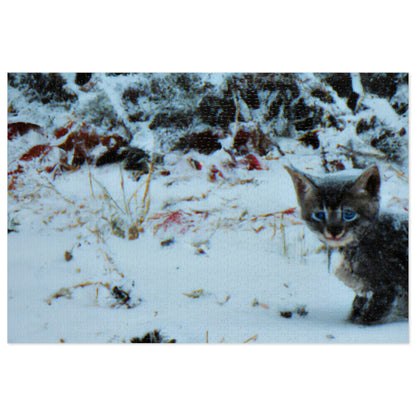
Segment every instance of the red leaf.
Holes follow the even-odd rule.
[[[37,145],[33,147],[29,150],[29,151],[21,156],[19,160],[25,161],[29,161],[35,158],[45,155],[51,151],[52,147],[48,145]]]
[[[198,161],[194,159],[189,159],[189,162],[192,167],[197,170],[201,170],[202,168],[202,164]]]
[[[8,140],[12,140],[14,139],[19,135],[23,135],[27,133],[31,130],[33,130],[39,133],[43,133],[43,129],[39,125],[31,123],[21,122],[17,122],[15,123],[9,123],[8,126]]]
[[[190,228],[194,226],[194,222],[192,218],[190,218],[191,214],[183,212],[184,211],[180,210],[176,211],[168,211],[167,213],[163,213],[157,214],[149,219],[155,220],[163,218],[165,219],[162,222],[154,226],[154,234],[162,227],[165,233],[169,227],[175,224],[185,226],[179,230],[179,233],[184,234]]]
[[[55,137],[59,139],[60,138],[66,135],[69,131],[69,129],[65,127],[60,127],[62,128],[57,129],[54,134],[55,134]]]
[[[8,175],[14,175],[20,173],[24,172],[23,171],[23,167],[19,164],[18,164],[16,169],[12,171],[8,172]]]
[[[128,142],[128,141],[124,139],[124,138],[117,134],[114,134],[109,136],[105,136],[101,138],[101,144],[112,150],[116,150],[123,146],[127,146]]]
[[[297,207],[292,207],[294,208],[290,208],[284,211],[282,211],[282,213],[283,215],[288,214],[293,214],[295,212],[296,208]]]
[[[82,127],[79,131],[76,131],[69,134],[64,142],[58,145],[58,147],[65,151],[69,151],[73,149],[77,145],[88,150],[93,148],[99,144],[100,142],[98,135],[93,131],[89,131]]]
[[[263,169],[260,162],[259,161],[253,154],[249,154],[246,156],[246,160],[248,165],[248,170],[263,170]]]
[[[217,175],[222,178],[224,178],[224,177],[221,171],[214,165],[212,165],[210,171],[209,175],[209,179],[211,182],[215,182],[217,179]]]
[[[67,134],[74,124],[73,120],[64,126],[60,128],[56,129],[54,133],[56,138],[58,139],[65,136]]]

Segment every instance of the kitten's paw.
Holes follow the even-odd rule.
[[[394,301],[396,296],[394,291],[375,292],[369,299],[357,295],[353,302],[352,309],[349,320],[354,323],[365,325],[373,325],[385,323],[392,309],[392,304]]]
[[[366,306],[368,306],[368,301],[367,297],[356,295],[353,302],[352,307],[348,320],[355,323],[361,319],[364,313]]]

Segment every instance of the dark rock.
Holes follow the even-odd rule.
[[[92,76],[92,73],[76,73],[75,78],[75,83],[80,86],[82,86],[89,82]]]
[[[250,109],[254,109],[255,110],[260,108],[260,102],[257,90],[254,84],[254,79],[253,74],[245,74],[244,77],[245,85],[238,88],[239,89],[241,98],[243,99]]]
[[[254,75],[254,83],[258,91],[271,91],[269,92],[279,91],[280,95],[284,97],[288,101],[298,98],[300,94],[299,88],[297,84],[295,75],[289,73],[285,74],[279,73],[259,73]]]
[[[288,319],[292,317],[292,312],[290,311],[281,311],[280,314],[281,317],[286,318]]]
[[[19,84],[18,79],[18,74],[14,73],[9,73],[7,74],[8,78],[8,84],[13,87],[16,88],[17,88]]]
[[[338,120],[331,114],[327,114],[324,121],[325,121],[325,126],[329,128],[335,128],[339,131],[342,131],[343,129],[342,123]]]
[[[298,101],[289,106],[285,107],[284,112],[285,118],[291,122],[297,131],[306,131],[311,130],[315,128],[320,124],[323,117],[323,108],[317,108],[314,106],[307,106],[303,98],[300,98]]]
[[[190,74],[186,73],[182,73],[178,74],[174,74],[176,75],[175,80],[176,85],[178,85],[180,89],[181,89],[186,92],[190,92],[193,84],[193,82]]]
[[[260,107],[260,102],[257,91],[254,86],[250,86],[243,92],[242,97],[244,101],[245,101],[249,108],[254,109],[259,109]]]
[[[60,74],[54,73],[28,73],[24,74],[20,74],[9,78],[11,85],[16,87],[20,90],[25,90],[28,98],[29,102],[39,101],[43,104],[47,104],[54,101],[59,103],[76,101],[77,97],[65,89],[66,82]]]
[[[126,158],[127,154],[128,151],[125,149],[121,149],[117,148],[115,149],[110,149],[105,152],[99,156],[96,160],[96,163],[95,163],[97,167],[102,166],[108,164],[117,163],[122,161]]]
[[[290,107],[287,108],[287,111],[285,111],[285,115],[289,120],[294,121],[304,119],[309,116],[314,112],[313,108],[306,105],[303,98],[300,98],[295,104]]]
[[[139,104],[138,103],[138,99],[140,95],[141,91],[137,88],[129,87],[124,91],[122,95],[122,99],[124,102],[128,101],[135,105]]]
[[[360,121],[357,123],[356,130],[357,135],[363,134],[362,133],[375,128],[376,121],[376,117],[374,116],[373,115],[368,123],[365,119],[358,120]]]
[[[315,116],[317,117],[309,117],[301,121],[294,122],[293,125],[294,125],[296,130],[299,131],[305,131],[313,129],[319,125],[321,121],[321,117]]]
[[[360,73],[361,81],[365,91],[383,98],[387,98],[389,99],[393,97],[401,80],[400,75],[402,74],[394,73]]]
[[[206,95],[201,101],[198,106],[198,114],[203,122],[211,126],[216,127],[218,126],[224,129],[228,129],[229,124],[235,121],[236,111],[236,107],[233,99],[228,97],[224,98],[219,97],[210,95]]]
[[[351,111],[355,112],[356,106],[360,95],[353,91],[352,91],[348,98],[347,103],[347,108],[348,106],[351,110]]]
[[[317,132],[313,131],[312,132],[308,132],[303,135],[299,140],[304,146],[310,146],[315,150],[319,148],[320,144],[319,138],[318,137]]]
[[[160,127],[169,128],[178,128],[182,129],[186,128],[190,126],[193,120],[193,114],[189,112],[183,113],[185,112],[178,112],[173,109],[171,111],[165,110],[161,112],[157,113],[149,125],[149,129],[154,130]]]
[[[147,174],[149,171],[148,160],[149,162],[149,156],[143,150],[138,148],[130,147],[127,152],[124,164],[124,169],[129,170],[134,170],[142,172]]]
[[[148,121],[149,117],[145,115],[143,111],[138,111],[138,112],[130,114],[128,114],[128,118],[130,122],[139,122]]]
[[[192,149],[196,150],[200,153],[208,155],[222,148],[221,144],[219,142],[219,135],[209,130],[199,133],[192,133],[186,136],[179,139],[177,143],[173,146],[172,150],[180,150],[186,153],[187,152]]]
[[[282,105],[283,103],[283,98],[280,96],[279,96],[270,104],[268,113],[265,118],[266,121],[269,121],[278,116]]]
[[[393,103],[392,107],[396,112],[398,115],[402,115],[406,113],[408,110],[408,103],[403,103],[395,102],[397,103]]]
[[[331,74],[325,74],[324,77],[325,81],[336,91],[339,97],[346,98],[350,96],[351,92],[353,92],[352,85],[352,79],[350,73],[333,73]]]
[[[170,340],[165,337],[161,335],[160,330],[154,330],[151,332],[147,332],[144,336],[140,337],[134,337],[130,339],[130,343],[176,343],[176,339],[170,339]]]
[[[322,102],[329,103],[333,103],[334,101],[333,97],[332,96],[329,91],[327,91],[321,88],[316,88],[311,92],[311,96],[315,97],[322,101]]]
[[[402,139],[399,139],[393,131],[389,130],[384,130],[379,136],[372,139],[370,143],[371,145],[385,154],[388,160],[392,161],[396,161],[400,159],[402,155],[403,150],[403,146]]]
[[[269,121],[279,116],[283,107],[283,117],[287,119],[293,119],[293,112],[299,112],[300,108],[295,109],[294,107],[302,101],[298,100],[297,104],[292,103],[300,96],[300,91],[296,81],[295,75],[291,74],[256,74],[254,78],[256,87],[260,91],[278,92],[275,99],[270,103],[267,115],[265,117],[265,121]]]
[[[96,166],[102,166],[107,164],[118,163],[124,161],[124,169],[129,170],[136,170],[141,172],[148,173],[148,167],[149,155],[141,149],[127,146],[128,142],[119,135],[112,135],[101,138],[101,144],[107,147],[107,150],[102,153],[95,161]]]

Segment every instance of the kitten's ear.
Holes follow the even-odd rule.
[[[355,192],[360,192],[364,191],[372,197],[377,197],[379,192],[380,184],[380,174],[377,166],[373,165],[365,170],[358,178],[355,182],[351,190]]]
[[[311,189],[317,187],[310,178],[302,173],[293,168],[287,166],[283,166],[291,176],[299,201],[301,201],[306,193]]]

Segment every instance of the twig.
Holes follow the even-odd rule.
[[[150,181],[153,171],[153,163],[150,163],[150,168],[148,176],[146,181],[146,185],[142,202],[143,206],[145,209],[144,213],[143,218],[147,215],[148,211],[149,211],[150,205],[149,191]]]
[[[351,73],[352,85],[352,89],[359,97],[356,103],[355,108],[354,114],[357,114],[361,106],[365,93],[361,80],[360,73]]]
[[[278,143],[275,143],[275,147],[276,147],[281,156],[285,156],[285,154],[280,147]]]
[[[327,150],[326,152],[323,146],[321,148],[321,154],[322,166],[324,167],[325,171],[325,172],[329,173],[330,171],[330,169],[328,167],[328,162],[326,158]]]
[[[282,211],[278,211],[270,213],[265,214],[261,214],[254,217],[249,220],[251,221],[255,221],[259,218],[266,218],[271,216],[282,215],[282,214],[285,215],[293,214],[295,211],[296,207],[292,207]]]
[[[282,212],[280,220],[280,227],[279,227],[281,231],[283,244],[283,255],[286,256],[287,256],[286,240],[285,235],[285,230],[284,226],[283,221],[284,214]]]
[[[356,154],[354,152],[353,145],[352,141],[348,144],[350,144],[350,156],[349,154],[351,161],[353,169],[354,168],[358,168],[359,166],[356,156]]]
[[[243,342],[243,343],[247,343],[251,341],[256,341],[258,336],[258,334],[256,334],[246,340],[244,341]]]
[[[108,269],[106,269],[110,274],[113,270],[114,271],[122,278],[126,277],[125,276],[122,272],[121,273],[115,265],[114,267],[114,262],[108,254],[109,253],[105,252],[102,248],[99,248],[100,253],[101,252],[105,259],[108,263],[109,264]]]
[[[407,182],[408,182],[408,178],[406,177],[404,173],[396,169],[390,164],[387,166],[392,169],[397,175],[399,177]]]
[[[93,234],[96,235],[97,239],[98,240],[102,242],[103,243],[104,243],[104,239],[103,238],[100,234],[100,230],[97,227],[93,230],[91,230],[91,229],[87,227],[85,228]]]
[[[121,180],[121,186],[123,198],[124,208],[125,206],[125,211],[131,220],[132,220],[131,213],[129,209],[128,205],[126,201],[126,197],[124,185],[124,181],[121,165],[119,165],[120,176]]]
[[[273,233],[271,239],[275,239],[274,238],[276,234],[276,218],[277,217],[273,216],[274,219],[273,224]]]
[[[75,205],[75,202],[67,198],[57,190],[55,186],[46,178],[41,176],[39,171],[36,170],[39,176],[40,177],[48,183],[48,187],[47,185],[46,187],[53,190],[61,197],[67,202],[73,205]]]
[[[87,159],[86,158],[87,170],[88,168],[89,183],[92,197],[94,198],[92,199],[96,199],[95,196],[93,189],[92,182],[92,177],[89,164]]]
[[[384,160],[386,159],[386,155],[385,155],[380,152],[376,152],[376,151],[372,153],[368,152],[364,152],[356,150],[353,150],[347,147],[340,144],[338,144],[337,147],[348,152],[350,154],[349,156],[351,157],[351,154],[356,155],[367,157],[373,157],[380,160]]]
[[[124,211],[118,204],[111,195],[108,191],[97,179],[92,176],[91,176],[94,182],[98,184],[102,189],[107,197],[111,200],[120,211],[124,213]]]
[[[233,89],[232,94],[234,103],[236,107],[235,122],[238,123],[238,121],[240,113],[240,106],[239,102],[235,89]]]
[[[145,182],[141,182],[140,184],[134,193],[132,194],[127,202],[128,207],[130,207],[131,199],[132,201],[133,197],[136,199],[136,205],[137,203],[137,194],[139,190],[140,190],[144,183]]]

